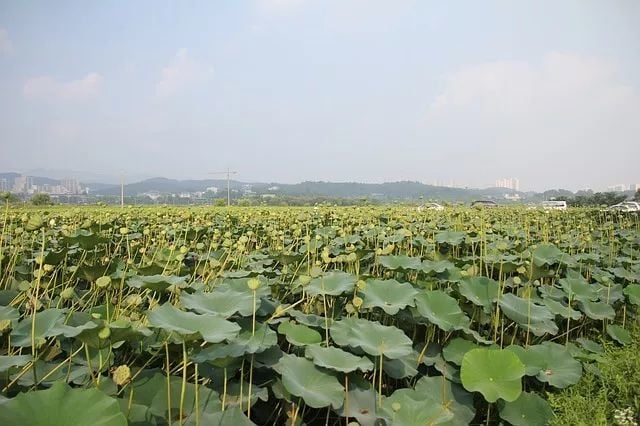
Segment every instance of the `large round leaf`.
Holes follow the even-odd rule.
[[[555,335],[558,331],[558,326],[553,322],[555,315],[545,306],[536,304],[532,300],[521,298],[510,293],[502,295],[499,304],[505,316],[519,324],[523,328],[528,329],[538,337],[547,333]]]
[[[285,335],[287,341],[292,344],[298,346],[312,345],[322,342],[322,337],[318,331],[301,324],[296,324],[289,321],[281,323],[278,328],[278,333]]]
[[[607,330],[607,334],[619,343],[623,345],[629,344],[632,340],[629,331],[617,325],[612,324],[608,324],[606,330]]]
[[[304,358],[298,357],[293,355],[285,354],[273,368],[282,375],[282,382],[287,391],[293,395],[301,397],[307,405],[313,408],[320,408],[331,406],[336,410],[342,406],[344,398],[344,388],[334,376],[322,372],[310,361]]]
[[[396,315],[400,309],[414,305],[414,298],[417,292],[410,283],[400,283],[394,279],[388,280],[383,280],[371,279],[366,281],[366,286],[361,292],[363,299],[363,303],[362,308],[368,309],[369,308],[378,307],[385,311],[389,315]]]
[[[378,259],[379,263],[386,268],[394,270],[398,269],[401,270],[419,270],[422,264],[420,257],[411,257],[404,255],[393,255],[391,256],[379,256]]]
[[[468,300],[478,306],[482,306],[487,313],[491,312],[493,305],[497,300],[499,289],[499,285],[495,280],[485,277],[466,277],[459,283],[458,288],[459,292]]]
[[[608,304],[603,302],[595,302],[587,301],[580,303],[580,307],[587,317],[597,320],[602,320],[606,319],[613,320],[615,317],[615,312],[613,308]]]
[[[306,347],[305,356],[312,359],[314,364],[321,367],[327,368],[346,373],[354,371],[358,369],[364,372],[372,370],[374,367],[372,361],[365,357],[359,357],[336,347],[323,347],[316,345],[310,345]]]
[[[640,284],[630,284],[625,287],[623,291],[624,293],[627,297],[630,303],[636,305],[640,305]]]
[[[32,392],[23,393],[5,402],[0,408],[0,423],[4,426],[66,426],[70,425],[79,426],[127,426],[127,420],[120,410],[117,400],[109,397],[97,389],[72,389],[64,383],[58,381],[50,389]]]
[[[553,412],[548,402],[535,393],[523,392],[518,399],[512,402],[506,402],[501,404],[500,413],[500,417],[515,426],[543,426],[547,425],[553,416]]]
[[[150,325],[153,327],[176,333],[182,336],[186,336],[199,333],[205,341],[212,343],[216,343],[236,337],[241,327],[216,315],[199,315],[192,313],[178,310],[168,302],[153,310],[148,312],[147,317]]]
[[[573,358],[568,349],[564,346],[551,342],[545,342],[542,344],[529,347],[528,350],[541,356],[543,362],[540,370],[536,377],[540,381],[549,383],[551,385],[558,388],[563,388],[577,383],[582,375],[582,366],[580,362]]]
[[[462,383],[466,390],[480,392],[488,402],[495,402],[499,398],[509,401],[515,401],[522,391],[522,384],[521,379],[525,373],[525,366],[513,352],[500,349],[488,349],[480,348],[471,350],[464,355],[460,373]]]
[[[384,355],[388,358],[393,359],[407,355],[413,351],[411,339],[406,336],[402,330],[392,326],[384,326],[376,322],[369,321],[364,319],[347,318],[340,321],[334,322],[330,329],[331,337],[338,345],[343,346],[359,347],[365,352],[371,355],[378,356]]]
[[[533,253],[533,262],[535,265],[540,267],[545,266],[549,266],[558,263],[565,255],[562,251],[552,244],[539,244],[535,249]]]
[[[313,279],[306,288],[307,293],[312,296],[319,295],[325,295],[338,296],[353,291],[356,281],[356,276],[340,271],[334,271]]]
[[[237,312],[244,316],[252,315],[254,307],[252,294],[248,292],[239,292],[228,289],[216,289],[212,292],[208,293],[204,292],[196,292],[192,294],[185,293],[181,297],[181,301],[184,307],[195,311],[202,314],[209,314],[216,315],[227,318],[233,315]],[[256,310],[260,305],[260,299],[256,299]]]
[[[432,323],[436,325],[444,331],[456,330],[468,327],[470,323],[469,319],[462,311],[458,304],[457,300],[440,290],[433,291],[425,291],[416,296],[416,305],[418,312]]]
[[[181,287],[186,286],[186,281],[188,277],[184,276],[174,276],[153,275],[149,276],[136,276],[132,277],[127,280],[127,285],[134,288],[150,289],[156,291],[166,291],[170,286]]]

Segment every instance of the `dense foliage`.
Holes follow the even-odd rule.
[[[640,221],[637,215],[581,209],[553,213],[514,208],[425,211],[405,207],[299,208],[12,208],[6,207],[0,239],[0,424],[180,424],[337,424],[355,420],[364,425],[480,424],[503,421],[513,425],[546,424],[554,415],[546,396],[577,384],[585,373],[596,374],[603,347],[630,343],[640,301]]]

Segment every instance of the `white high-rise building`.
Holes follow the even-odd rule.
[[[27,193],[31,191],[32,187],[33,181],[32,177],[22,175],[14,179],[13,192],[18,193]]]
[[[495,181],[495,187],[499,188],[503,188],[510,189],[515,191],[519,191],[520,187],[519,179],[515,178],[502,178],[504,179],[499,179]]]

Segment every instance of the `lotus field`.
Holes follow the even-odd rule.
[[[640,298],[640,222],[637,216],[580,209],[548,213],[516,208],[484,209],[454,208],[443,211],[423,211],[399,206],[332,208],[170,208],[52,207],[48,209],[7,208],[0,219],[0,425],[156,425],[331,424],[391,425],[546,424],[554,417],[546,396],[577,383],[586,371],[595,371],[605,343],[626,345],[637,323]]]

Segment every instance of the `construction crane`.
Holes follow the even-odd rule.
[[[230,201],[230,177],[232,174],[236,174],[239,172],[235,171],[231,171],[228,167],[227,171],[215,172],[210,172],[207,174],[214,175],[226,174],[227,178],[227,206],[230,206],[231,202]]]

